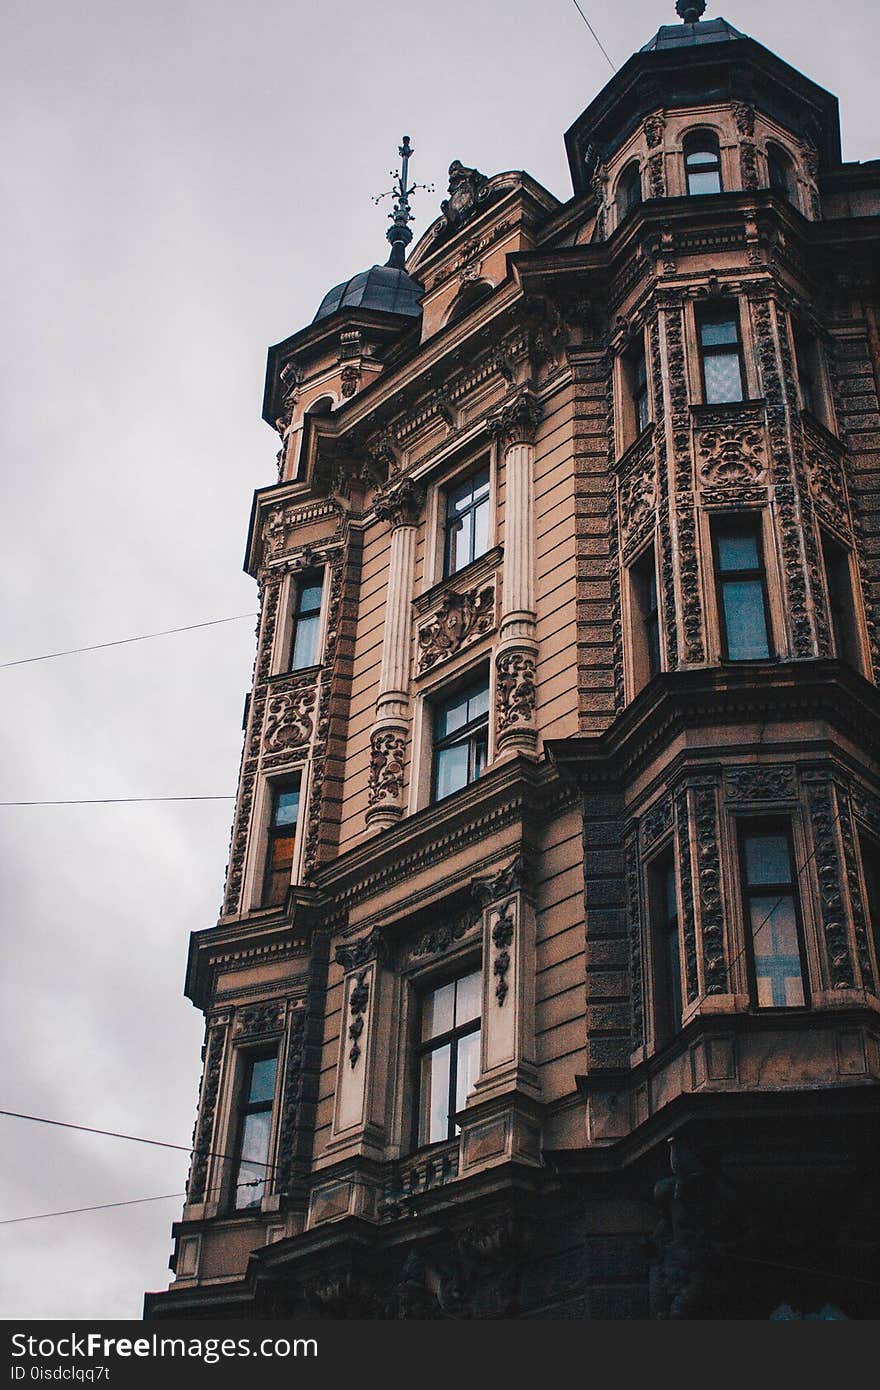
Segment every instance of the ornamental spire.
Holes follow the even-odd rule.
[[[700,20],[706,8],[706,0],[677,0],[675,8],[677,13],[685,24],[695,23]]]
[[[408,184],[408,164],[414,151],[409,142],[409,136],[404,134],[399,150],[401,169],[390,173],[395,181],[393,188],[373,199],[376,204],[389,195],[395,199],[390,217],[392,225],[386,230],[386,236],[391,245],[391,253],[386,264],[391,267],[404,269],[406,248],[414,236],[408,225],[413,219],[409,201],[411,195],[419,188],[432,192],[433,185]]]

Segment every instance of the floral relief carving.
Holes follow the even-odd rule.
[[[452,916],[450,920],[416,938],[409,949],[408,954],[411,959],[444,954],[461,939],[474,930],[481,920],[481,912],[472,906]]]
[[[493,974],[496,981],[495,993],[499,1008],[503,1006],[509,991],[507,977],[511,962],[510,949],[513,940],[515,927],[514,916],[514,904],[511,900],[499,910],[491,932],[495,953],[493,961]]]
[[[234,1028],[237,1036],[248,1037],[280,1031],[284,1021],[285,1007],[283,1002],[274,1001],[236,1010]]]
[[[844,897],[840,857],[835,831],[839,817],[835,813],[831,783],[809,783],[807,789],[809,810],[813,839],[816,871],[819,887],[822,928],[826,951],[829,988],[834,989],[849,989],[855,986],[854,969],[848,938],[846,903]]]
[[[721,875],[716,791],[714,785],[701,785],[693,789],[694,822],[700,906],[700,916],[705,988],[707,994],[727,993],[727,971],[724,944],[724,918],[721,887]]]
[[[290,1008],[286,1063],[283,1083],[279,1126],[278,1163],[275,1180],[275,1190],[282,1193],[287,1191],[294,1175],[295,1133],[298,1124],[301,1099],[308,1016],[308,1010],[304,1001],[299,1001]]]
[[[668,360],[668,374],[674,459],[675,509],[675,548],[678,553],[683,643],[684,651],[678,654],[678,663],[704,661],[703,620],[701,605],[692,486],[691,434],[684,350],[682,315],[679,305],[666,308],[664,317]],[[670,615],[676,611],[674,607],[667,610],[667,625]]]
[[[862,892],[857,850],[849,800],[838,787],[837,794],[840,818],[839,822],[854,933],[862,987],[876,993],[876,983],[869,942],[868,919]]]
[[[369,1001],[368,971],[364,969],[357,976],[349,996],[349,1021],[348,1034],[351,1045],[348,1056],[351,1068],[355,1069],[362,1052],[360,1041],[365,1025],[364,1017]]]
[[[340,375],[341,393],[344,398],[350,398],[355,394],[359,386],[361,373],[360,368],[352,364],[347,364],[342,370]]]
[[[640,820],[640,827],[643,847],[648,848],[667,831],[671,828],[674,820],[672,796],[664,796],[647,810]]]
[[[627,927],[629,950],[632,1046],[635,1050],[644,1044],[644,1021],[640,871],[637,834],[632,834],[627,839],[625,849],[625,880]]]
[[[528,872],[526,861],[522,855],[517,855],[511,863],[502,870],[492,876],[474,879],[470,888],[479,903],[490,904],[510,894],[520,892],[526,887]]]
[[[751,424],[732,422],[701,430],[696,438],[700,478],[705,484],[722,487],[756,483],[762,479],[765,467],[763,430]]]
[[[682,933],[687,1003],[697,999],[699,985],[698,977],[696,928],[693,889],[689,807],[687,790],[682,789],[676,795],[675,804],[682,913]]]
[[[653,454],[649,453],[647,458],[640,459],[619,483],[619,511],[623,545],[624,549],[637,542],[645,531],[652,529],[655,521],[658,498],[655,463]]]
[[[398,802],[402,796],[405,761],[406,741],[403,733],[394,728],[382,728],[372,732],[368,798],[369,806],[373,807],[387,801]]]
[[[342,556],[334,557],[331,572],[327,627],[324,645],[323,675],[319,690],[315,726],[304,851],[304,871],[306,876],[311,875],[318,861],[319,846],[324,813],[324,785],[326,774],[327,751],[330,729],[330,705],[340,633],[344,567]]]
[[[346,972],[357,970],[374,961],[387,961],[391,954],[385,931],[380,927],[376,927],[366,935],[352,942],[343,944],[337,947],[335,953],[336,962],[341,965]]]
[[[205,1064],[200,1111],[193,1139],[193,1158],[187,1189],[187,1202],[191,1204],[205,1201],[207,1177],[212,1145],[216,1109],[227,1030],[226,1025],[209,1027],[204,1052]]]
[[[492,629],[495,624],[495,589],[493,583],[480,588],[475,588],[461,593],[451,590],[444,595],[438,608],[428,621],[418,629],[418,673],[422,674],[453,654],[470,641]]]
[[[669,506],[669,492],[668,473],[663,443],[666,408],[666,384],[661,355],[659,325],[655,322],[649,328],[650,353],[655,421],[654,441],[659,483],[658,524],[659,562],[665,627],[667,659],[670,669],[676,669],[679,663],[679,653],[676,615],[677,609],[676,602]]]
[[[404,478],[390,487],[377,498],[374,504],[376,519],[388,521],[392,527],[407,525],[415,525],[419,520],[425,496],[423,487],[410,478]]]
[[[644,123],[645,134],[648,147],[654,149],[661,145],[664,137],[665,120],[662,114],[655,114],[647,117]]]
[[[727,769],[724,780],[726,800],[731,801],[778,801],[794,799],[797,793],[796,771],[793,765],[762,765],[752,767]]]
[[[664,155],[658,152],[650,156],[647,162],[649,196],[651,199],[665,197],[666,189],[664,165]]]
[[[496,700],[497,728],[499,735],[512,728],[533,724],[537,697],[535,660],[531,652],[506,651],[499,655],[496,662]]]
[[[517,444],[533,444],[542,414],[541,403],[531,391],[521,391],[510,400],[505,402],[487,421],[490,430],[504,448],[509,448]]]
[[[310,742],[313,731],[313,715],[317,692],[316,682],[311,680],[269,696],[267,703],[263,746],[264,754],[284,754],[296,749],[301,749]]]
[[[840,463],[831,453],[818,447],[812,441],[808,444],[805,454],[805,465],[810,491],[816,506],[838,524],[848,529],[848,511],[844,483]]]

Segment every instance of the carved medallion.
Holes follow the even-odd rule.
[[[489,584],[480,589],[476,588],[460,593],[451,590],[444,596],[436,612],[418,631],[418,673],[421,674],[452,655],[467,643],[493,628],[495,624],[495,585]]]

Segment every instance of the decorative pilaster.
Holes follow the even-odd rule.
[[[506,495],[502,606],[496,666],[496,727],[497,751],[534,751],[536,744],[536,665],[537,655],[535,597],[535,556],[533,478],[536,429],[542,413],[539,401],[526,389],[502,406],[489,424],[504,454]]]
[[[343,1153],[362,1153],[371,1146],[380,1150],[384,1142],[384,1079],[388,1062],[388,1034],[392,1012],[389,999],[381,1011],[378,1006],[384,983],[388,983],[386,940],[380,929],[354,942],[336,948],[336,963],[345,970],[332,1133],[326,1153],[336,1159]],[[386,1036],[379,1037],[380,1026]]]
[[[368,808],[366,818],[368,825],[380,828],[393,825],[403,812],[403,781],[410,708],[409,673],[411,654],[411,608],[418,520],[423,499],[422,489],[406,478],[377,501],[375,511],[379,520],[388,520],[392,528],[380,684],[371,739],[371,758]]]
[[[481,1074],[474,1090],[480,1097],[516,1089],[537,1095],[538,1085],[534,1062],[534,1017],[533,999],[534,915],[526,893],[526,872],[523,860],[519,857],[493,878],[473,881],[472,893],[483,906],[483,994]]]

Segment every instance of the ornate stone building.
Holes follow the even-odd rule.
[[[186,991],[208,1020],[193,1162],[167,1291],[147,1296],[149,1316],[489,1317],[807,1316],[830,1304],[848,1317],[880,1316],[880,748],[880,452],[878,300],[880,164],[842,163],[836,99],[731,25],[679,0],[684,24],[665,26],[617,72],[565,135],[574,193],[564,204],[521,171],[487,177],[454,161],[442,213],[410,251],[407,139],[390,231],[392,258],[330,291],[312,323],[270,350],[263,415],[281,436],[277,478],[254,497],[246,565],[259,584],[262,611],[224,901],[218,924],[192,936]]]

